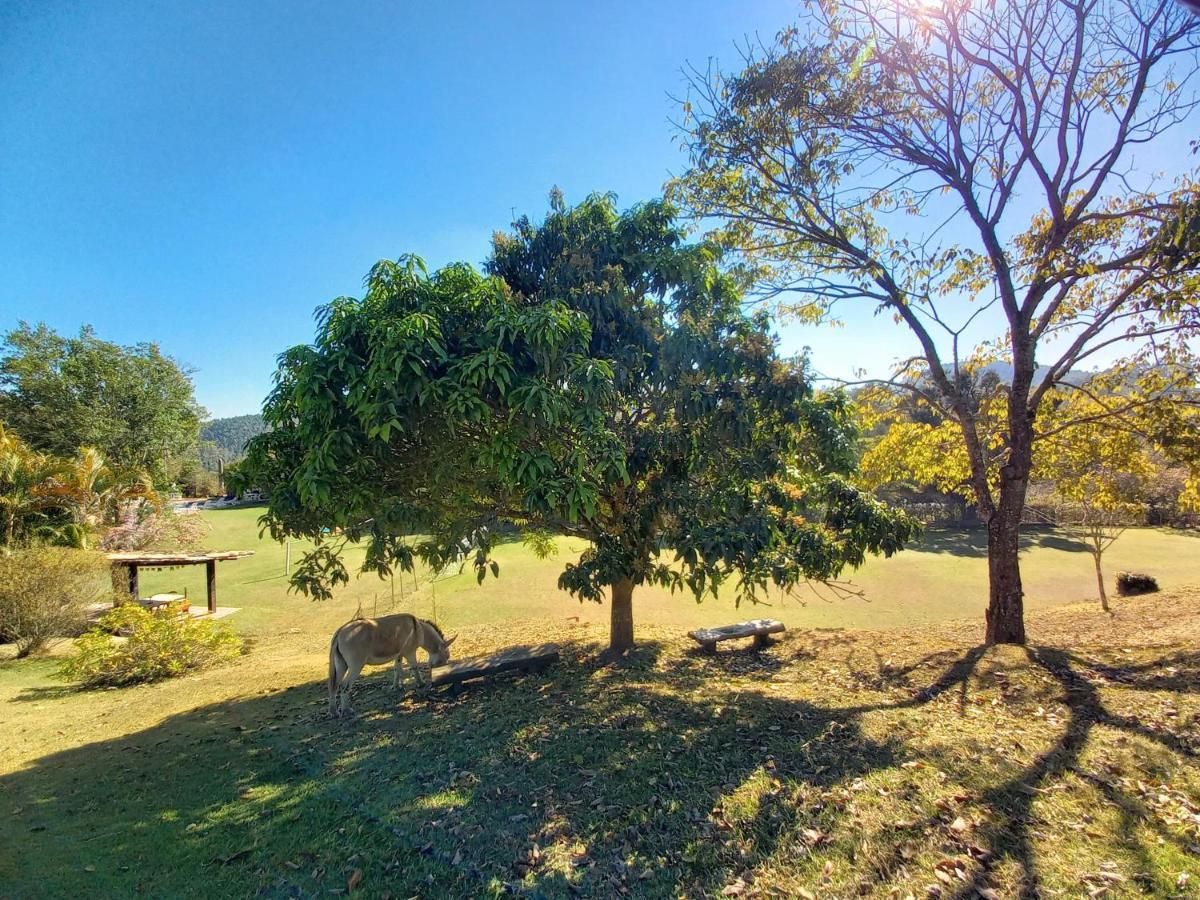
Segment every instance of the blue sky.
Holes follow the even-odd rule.
[[[0,329],[26,318],[70,333],[90,322],[104,338],[124,343],[151,340],[194,369],[198,398],[215,417],[256,411],[269,388],[277,352],[312,337],[314,308],[340,294],[359,295],[363,275],[377,259],[415,251],[435,266],[455,259],[482,262],[492,232],[523,212],[539,217],[555,184],[574,202],[592,190],[615,191],[624,205],[651,198],[683,163],[671,125],[686,62],[737,64],[736,42],[757,33],[768,40],[796,14],[794,0],[742,0],[738,2],[472,3],[213,2],[129,3],[3,0],[0,17]],[[914,349],[907,333],[864,308],[842,329],[783,329],[785,352],[810,344],[818,371],[845,376],[860,366],[876,374]]]
[[[683,63],[720,55],[733,62],[735,40],[757,31],[770,38],[795,11],[790,2],[462,3],[62,3],[10,0],[0,6],[0,325],[41,319],[66,332],[91,322],[102,337],[124,343],[151,339],[194,368],[198,399],[216,416],[258,410],[280,349],[312,338],[312,309],[340,294],[359,294],[362,277],[376,259],[412,251],[437,264],[456,259],[483,261],[491,233],[521,213],[541,214],[553,184],[575,201],[592,190],[615,190],[624,204],[654,196],[681,161],[670,124]]]

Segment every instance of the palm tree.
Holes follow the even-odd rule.
[[[46,495],[54,498],[70,511],[73,523],[87,531],[119,522],[128,503],[145,500],[157,506],[159,499],[148,474],[139,470],[110,467],[98,449],[86,447],[80,450],[74,459],[66,462],[43,489]]]
[[[86,546],[89,532],[119,522],[130,503],[145,501],[157,506],[160,502],[149,475],[143,471],[109,466],[101,453],[94,448],[82,448],[72,460],[37,452],[0,425],[0,545],[11,546],[20,535],[34,533],[35,522],[43,535],[49,534],[52,542]],[[44,521],[56,510],[70,519],[70,523],[60,528],[53,522]]]
[[[21,533],[28,530],[33,521],[43,516],[49,508],[59,505],[49,497],[47,492],[61,466],[61,461],[54,457],[34,451],[15,435],[8,432],[0,424],[0,517],[3,527],[1,544],[10,547]]]

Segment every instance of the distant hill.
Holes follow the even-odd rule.
[[[987,365],[985,369],[996,374],[1003,382],[1011,383],[1014,369],[1011,363],[1005,362],[994,362]],[[1088,371],[1073,370],[1066,373],[1061,380],[1068,383],[1076,385],[1083,384],[1096,373]],[[1038,366],[1035,374],[1033,383],[1037,385],[1051,371],[1049,366]]]
[[[206,469],[216,470],[218,459],[226,463],[237,461],[245,455],[245,445],[250,439],[266,430],[260,414],[250,414],[225,418],[215,419],[202,426],[200,436],[201,442],[200,451],[201,461]]]

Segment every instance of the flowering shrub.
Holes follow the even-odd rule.
[[[123,521],[106,532],[100,542],[101,548],[107,551],[127,551],[153,549],[165,550],[194,547],[200,543],[209,531],[209,525],[197,514],[178,514],[165,509],[156,511],[145,506],[129,511]]]
[[[243,641],[226,626],[181,614],[171,609],[152,612],[136,604],[129,603],[117,607],[100,619],[98,625],[78,639],[74,654],[64,662],[60,670],[62,676],[89,686],[118,686],[179,676],[231,661],[243,653]]]

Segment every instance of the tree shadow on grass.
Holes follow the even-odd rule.
[[[59,699],[76,693],[80,690],[77,686],[68,684],[58,684],[24,688],[10,700],[14,702],[41,702]]]
[[[880,771],[897,769],[913,756],[901,735],[864,728],[864,716],[876,711],[916,709],[947,693],[957,697],[960,714],[984,648],[939,655],[887,672],[885,688],[908,695],[843,707],[772,696],[766,683],[789,648],[781,643],[769,653],[663,656],[654,644],[627,668],[597,668],[576,645],[565,646],[563,662],[541,676],[502,677],[461,692],[396,699],[385,671],[362,681],[355,720],[325,719],[323,686],[316,682],[191,710],[133,734],[47,756],[0,780],[0,793],[14,810],[0,827],[8,854],[0,856],[0,878],[14,893],[182,896],[244,895],[309,896],[356,887],[368,895],[476,896],[507,893],[541,897],[713,895],[777,858],[801,861],[826,834],[857,832],[852,805],[827,798]],[[1063,734],[1023,772],[987,791],[979,801],[1002,814],[1008,825],[977,834],[989,853],[960,896],[989,886],[1001,861],[1015,861],[1025,873],[1024,896],[1036,896],[1040,884],[1029,826],[1033,794],[1076,767],[1090,729],[1099,724],[1147,737],[1178,753],[1193,753],[1181,740],[1106,710],[1094,685],[1072,667],[1068,653],[1042,648],[1029,658],[1060,682],[1071,716]],[[902,835],[865,875],[865,889],[886,883],[904,864]],[[1131,797],[1126,830],[1132,833],[1138,803]],[[929,683],[917,671],[945,666]]]
[[[921,552],[937,553],[963,557],[987,558],[987,531],[982,528],[963,527],[961,528],[928,528],[918,541],[914,542],[911,549]]]
[[[862,734],[859,710],[844,710],[742,690],[730,696],[712,686],[722,667],[747,663],[742,655],[687,662],[682,669],[655,666],[652,646],[644,666],[601,669],[570,655],[546,676],[504,677],[455,695],[397,700],[383,676],[365,679],[356,699],[361,714],[350,722],[325,719],[322,686],[316,682],[191,710],[134,734],[46,756],[24,770],[0,778],[0,791],[16,811],[1,827],[11,862],[0,862],[0,878],[20,892],[180,895],[253,894],[302,897],[354,884],[371,893],[453,895],[519,892],[540,896],[610,896],[627,890],[642,897],[713,893],[777,849],[811,820],[830,830],[840,811],[812,811],[762,787],[763,779],[823,789],[899,764],[901,745]],[[734,847],[723,837],[733,822],[746,834]]]
[[[1200,651],[1178,651],[1169,655],[1146,662],[1123,661],[1114,664],[1088,659],[1074,653],[1067,653],[1067,659],[1079,667],[1081,677],[1091,680],[1099,680],[1108,685],[1118,688],[1147,691],[1167,691],[1179,694],[1200,693]]]
[[[926,531],[919,542],[912,544],[912,550],[972,558],[987,558],[987,530],[980,527],[964,528],[931,528]],[[1021,532],[1021,550],[1026,551],[1035,547],[1071,552],[1087,552],[1088,548],[1084,542],[1050,529],[1027,525]]]
[[[1142,880],[1141,889],[1152,891],[1165,885],[1156,885],[1149,873],[1154,869],[1147,846],[1135,835],[1134,823],[1149,824],[1160,840],[1173,842],[1183,849],[1188,843],[1146,815],[1146,808],[1117,783],[1081,767],[1081,756],[1095,727],[1101,726],[1136,735],[1188,759],[1197,758],[1197,748],[1180,736],[1145,725],[1135,717],[1114,714],[1107,709],[1095,685],[1070,663],[1086,662],[1062,649],[1039,647],[1027,650],[1029,660],[1051,675],[1063,689],[1061,698],[1070,715],[1061,736],[1017,775],[983,793],[980,804],[1002,814],[1004,826],[987,828],[980,837],[986,840],[990,850],[972,878],[953,895],[963,900],[980,896],[991,884],[999,866],[1007,861],[1015,862],[1023,876],[1019,895],[1030,900],[1043,896],[1043,886],[1031,831],[1036,820],[1033,802],[1071,774],[1094,786],[1121,814],[1120,836],[1125,846],[1131,849],[1142,864],[1137,878]]]

